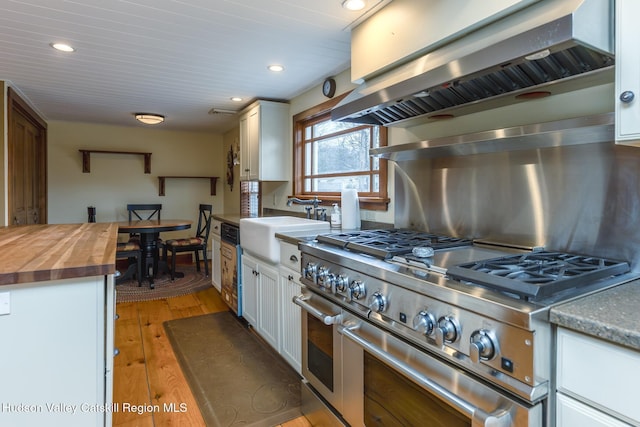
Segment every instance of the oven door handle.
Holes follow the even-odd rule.
[[[337,331],[349,339],[353,341],[367,351],[416,382],[426,390],[435,395],[450,405],[471,418],[472,422],[472,427],[508,427],[512,425],[512,418],[510,413],[506,410],[500,410],[490,414],[459,397],[437,383],[388,353],[374,344],[363,338],[354,332],[357,327],[350,328],[340,325]]]
[[[332,314],[327,314],[309,304],[307,301],[310,298],[301,295],[293,297],[292,301],[306,311],[321,321],[328,326],[341,323],[341,314],[334,315]]]

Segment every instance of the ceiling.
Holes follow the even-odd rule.
[[[356,12],[343,9],[341,0],[15,0],[0,0],[0,80],[5,80],[47,120],[86,122],[120,125],[147,126],[136,122],[132,114],[138,112],[158,113],[166,117],[165,122],[155,128],[223,133],[236,125],[238,116],[231,114],[209,114],[211,108],[238,111],[256,99],[289,100],[350,67],[350,28],[392,0],[369,0],[365,10]],[[77,49],[72,53],[58,52],[49,45],[62,41]],[[271,64],[283,64],[284,72],[274,73],[266,68]],[[233,96],[244,98],[241,102],[230,101]]]

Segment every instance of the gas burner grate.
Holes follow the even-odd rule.
[[[454,279],[482,285],[489,288],[515,294],[527,300],[533,300],[551,296],[561,291],[583,285],[587,285],[600,279],[628,272],[630,268],[628,263],[596,257],[554,252],[536,252],[473,262],[459,265],[447,269],[447,275]]]
[[[435,250],[471,245],[472,241],[468,239],[445,236],[441,236],[434,234],[420,231],[404,229],[378,229],[328,234],[316,236],[318,241],[349,250],[374,256],[381,259],[388,259],[398,255],[409,253],[416,247],[431,247]]]

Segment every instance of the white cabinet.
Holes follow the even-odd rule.
[[[0,293],[10,300],[10,313],[0,316],[0,336],[2,340],[0,355],[0,426],[111,426],[111,412],[104,408],[111,408],[113,385],[113,337],[115,296],[113,275],[107,275],[0,286]]]
[[[283,181],[288,181],[291,177],[291,150],[288,146],[289,137],[289,104],[267,101],[257,101],[243,111],[240,117],[240,180]]]
[[[636,0],[615,0],[616,14],[616,36],[615,59],[616,63],[615,92],[615,114],[616,142],[627,145],[640,145],[640,52],[637,48],[637,42],[640,38],[640,25],[636,22],[640,12],[640,3]]]
[[[453,41],[468,33],[537,2],[539,0],[494,0],[487,2],[471,2],[467,0],[450,0],[446,1],[436,0],[394,0],[351,31],[351,73],[352,81],[358,81],[374,75],[385,69]]]
[[[640,353],[608,342],[559,327],[557,337],[557,427],[590,426],[627,426],[627,422],[640,423],[640,407],[637,403],[637,385],[640,380]]]
[[[243,308],[242,315],[246,321],[257,329],[258,320],[258,278],[257,274],[258,266],[258,260],[244,252],[241,258],[242,280],[242,300]]]
[[[301,294],[302,288],[301,284],[299,280],[300,274],[300,252],[296,245],[280,241],[281,248],[280,285],[281,339],[281,356],[301,375],[301,308],[292,302],[293,297]]]
[[[277,268],[245,253],[242,257],[243,291],[243,316],[255,329],[257,333],[279,352],[279,317],[280,313],[279,306],[279,295],[278,288],[279,278]]]
[[[221,221],[216,220],[212,220],[211,228],[212,250],[211,258],[212,284],[220,293],[221,291],[221,236],[220,238]]]
[[[279,322],[280,310],[278,286],[279,280],[277,267],[261,262],[258,265],[258,333],[275,349],[280,352],[279,331],[280,324]]]

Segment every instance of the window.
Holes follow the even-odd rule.
[[[240,212],[242,216],[256,217],[261,212],[260,199],[261,190],[259,181],[240,181]]]
[[[387,129],[380,126],[338,122],[331,121],[330,110],[342,97],[332,100],[294,116],[294,196],[301,198],[309,198],[316,196],[328,204],[340,201],[341,190],[346,186],[352,186],[358,189],[361,208],[376,210],[386,210],[389,202],[387,195],[387,164],[386,160],[368,156],[370,149],[387,145]]]

